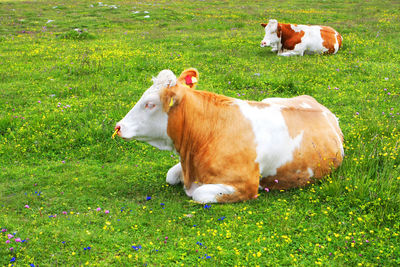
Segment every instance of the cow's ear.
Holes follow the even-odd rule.
[[[180,77],[178,79],[179,82],[193,89],[196,85],[199,79],[199,74],[197,70],[193,68],[189,68],[191,69],[187,69],[181,73]]]
[[[262,23],[261,22],[261,26],[265,28],[267,25],[268,24]]]
[[[160,95],[160,97],[163,109],[164,112],[168,113],[170,109],[176,106],[180,103],[185,90],[181,90],[183,89],[179,87],[169,87],[163,89]]]

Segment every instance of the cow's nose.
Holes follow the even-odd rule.
[[[266,46],[267,42],[266,44],[266,41],[262,41],[261,44],[262,46]]]
[[[114,129],[115,131],[114,135],[115,134],[119,136],[121,136],[121,126],[120,125],[116,125]]]

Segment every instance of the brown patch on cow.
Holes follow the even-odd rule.
[[[208,92],[189,89],[180,83],[175,86],[163,89],[161,96],[164,106],[168,106],[171,97],[176,97],[177,101],[168,111],[168,120],[167,133],[173,141],[175,148],[180,154],[184,185],[188,190],[194,182],[205,184],[223,184],[233,186],[236,191],[232,194],[221,195],[218,199],[219,202],[233,202],[251,199],[257,194],[259,182],[259,165],[255,162],[256,156],[256,150],[255,137],[250,123],[241,113],[238,106],[233,105],[233,99],[228,97]]]
[[[288,24],[278,23],[278,27],[277,34],[278,38],[281,38],[282,49],[285,50],[293,50],[295,47],[295,45],[301,42],[301,38],[304,36],[305,32],[303,31],[298,32],[294,31],[291,27],[291,24]]]
[[[314,98],[307,96],[300,96],[291,99],[286,108],[282,108],[282,114],[286,122],[291,138],[294,138],[300,134],[303,135],[301,145],[293,152],[293,160],[278,168],[275,176],[264,177],[259,184],[270,189],[286,189],[296,187],[301,187],[320,179],[328,174],[340,165],[343,159],[340,148],[343,141],[343,136],[334,116],[329,110],[320,104]],[[303,108],[301,107],[305,103],[311,108]],[[310,177],[309,168],[313,173],[313,177]],[[277,184],[275,180],[279,180]]]
[[[261,22],[261,26],[265,28],[268,24],[262,23]]]
[[[336,36],[337,32],[333,29],[330,27],[325,26],[321,26],[321,30],[320,31],[322,40],[323,38],[323,43],[322,45],[327,49],[328,49],[327,53],[331,54],[335,53],[335,45],[337,42]],[[341,45],[341,41],[339,43],[339,48]],[[340,38],[341,39],[341,36],[339,34]]]

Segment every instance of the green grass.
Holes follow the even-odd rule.
[[[212,266],[255,265],[265,266],[288,265],[365,265],[394,266],[400,264],[400,124],[400,5],[398,1],[261,1],[145,1],[136,2],[120,1],[102,3],[118,5],[117,10],[88,1],[0,1],[0,229],[8,229],[0,234],[0,265],[26,266],[69,265],[208,265]],[[286,97],[309,94],[333,111],[339,118],[345,138],[345,159],[342,166],[329,177],[313,186],[281,192],[261,192],[258,199],[242,203],[205,206],[192,203],[180,186],[168,186],[165,182],[166,171],[179,161],[177,156],[136,141],[112,140],[113,127],[132,107],[160,70],[169,68],[177,74],[189,67],[195,67],[201,72],[198,88],[243,99],[258,100],[273,96]],[[336,56],[278,57],[267,48],[258,47],[264,35],[260,24],[270,18],[301,24],[321,24],[330,26],[342,33],[344,46]],[[9,244],[7,234],[15,234]],[[26,242],[14,242],[19,237]]]

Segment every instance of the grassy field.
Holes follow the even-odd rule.
[[[94,1],[0,1],[0,10],[0,265],[29,266],[101,265],[150,266],[189,265],[230,266],[236,265],[265,266],[289,265],[370,266],[396,266],[400,264],[400,33],[400,1],[328,1],[148,1],[135,2],[121,1],[98,3]],[[160,70],[168,68],[177,74],[189,67],[195,67],[201,72],[198,88],[242,99],[259,100],[269,97],[288,97],[304,94],[311,95],[338,115],[345,138],[345,160],[340,168],[324,180],[307,188],[278,192],[260,192],[258,199],[242,203],[219,205],[201,205],[191,202],[180,186],[168,186],[165,181],[166,171],[179,161],[177,155],[156,149],[144,143],[110,138],[115,124],[129,111]],[[259,46],[264,34],[260,23],[276,17],[280,22],[329,25],[343,35],[343,48],[334,56],[278,57],[268,49]]]

